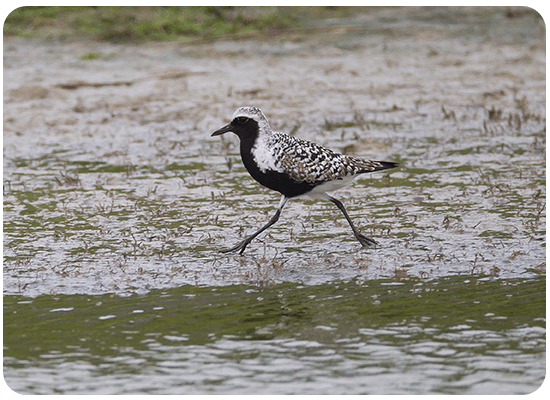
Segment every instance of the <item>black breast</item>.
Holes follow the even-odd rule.
[[[241,155],[244,166],[252,177],[263,186],[276,191],[290,198],[302,195],[308,192],[317,185],[304,182],[299,182],[293,179],[287,174],[271,170],[261,171],[255,161],[252,154],[252,148],[255,141],[255,137],[254,140],[241,140]]]

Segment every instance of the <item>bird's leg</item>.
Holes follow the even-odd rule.
[[[374,239],[367,237],[360,233],[360,231],[355,227],[348,214],[343,204],[338,200],[332,197],[327,195],[327,198],[337,206],[341,210],[349,224],[353,232],[356,239],[360,242],[362,246],[374,246],[378,244]]]
[[[268,223],[257,231],[252,234],[248,236],[241,242],[232,248],[225,250],[220,251],[223,253],[228,253],[232,252],[239,251],[239,254],[242,254],[249,243],[260,234],[267,229],[277,222],[284,207],[289,198],[283,195],[280,201],[279,206],[274,216],[270,219]]]

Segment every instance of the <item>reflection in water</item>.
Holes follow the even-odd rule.
[[[407,280],[389,286],[387,281],[345,282],[313,286],[286,284],[260,288],[236,286],[202,288],[189,286],[163,291],[153,291],[143,296],[40,296],[31,301],[17,296],[5,296],[4,301],[4,375],[11,388],[21,393],[234,393],[304,394],[491,393],[530,393],[538,388],[545,376],[545,276],[529,280],[509,280],[449,278],[434,281]]]

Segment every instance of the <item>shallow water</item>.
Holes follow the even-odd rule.
[[[189,286],[129,296],[103,295],[99,296],[79,295],[42,296],[32,299],[16,296],[4,296],[4,367],[6,383],[19,393],[54,394],[132,394],[417,394],[428,393],[495,394],[523,394],[533,392],[545,378],[545,276],[512,280],[448,278],[427,280],[348,282],[314,285],[281,284],[263,288],[252,286],[197,287]]]
[[[115,299],[114,308],[99,308],[99,316],[119,315],[122,302],[133,310],[151,310],[165,291],[177,298],[195,289],[212,305],[217,294],[238,290],[287,290],[317,296],[340,281],[361,284],[442,282],[456,276],[459,282],[485,277],[499,284],[542,281],[546,268],[545,148],[545,47],[543,22],[531,13],[507,14],[501,9],[415,9],[375,11],[340,22],[344,27],[314,35],[193,45],[172,44],[117,45],[101,43],[44,41],[4,38],[3,277],[5,310],[16,311],[14,326],[27,323],[15,302],[45,303],[41,314],[58,316],[68,333],[75,329],[74,303],[92,298]],[[71,354],[63,342],[31,356],[12,343],[4,369],[12,387],[23,391],[98,392],[113,385],[113,392],[168,391],[170,385],[203,392],[272,390],[284,393],[291,377],[284,373],[287,359],[298,377],[287,391],[298,393],[315,388],[353,393],[424,392],[482,393],[508,388],[515,393],[533,391],[542,382],[544,311],[494,333],[492,318],[475,328],[463,320],[413,342],[395,342],[401,333],[389,334],[390,342],[379,342],[380,332],[414,332],[421,316],[432,316],[412,310],[401,319],[371,327],[372,320],[363,320],[349,332],[341,321],[334,332],[327,321],[301,326],[308,334],[283,330],[257,341],[223,327],[209,340],[197,344],[185,329],[167,328],[170,318],[159,318],[160,328],[128,348],[131,356],[93,350],[92,355],[76,340]],[[333,195],[343,201],[356,225],[382,245],[377,249],[361,249],[340,212],[329,202],[294,199],[287,204],[279,222],[249,246],[243,257],[218,253],[265,223],[275,211],[279,196],[255,184],[241,165],[236,136],[210,137],[211,132],[227,123],[235,107],[254,104],[263,110],[274,128],[359,157],[400,162],[401,168],[367,176]],[[464,354],[454,348],[479,342],[528,342],[533,328],[536,351],[526,353],[511,344],[495,354],[471,349]],[[377,387],[388,366],[390,380],[403,373],[412,380]],[[171,365],[190,367],[190,387]],[[131,368],[129,376],[108,373],[113,366]],[[116,331],[120,316],[100,320]],[[42,384],[51,381],[51,374],[60,374],[59,388]],[[426,373],[419,382],[412,369],[419,364]],[[429,366],[430,357],[436,357],[439,373]],[[90,52],[102,54],[98,59],[81,59]],[[316,336],[336,334],[326,344]],[[188,352],[202,362],[191,367]],[[370,353],[380,355],[370,371]],[[443,360],[460,354],[447,368]],[[243,299],[234,304],[226,298],[232,313]],[[517,383],[515,390],[505,384],[507,378]],[[448,290],[461,291],[463,285],[456,283]],[[275,329],[266,323],[257,329]]]

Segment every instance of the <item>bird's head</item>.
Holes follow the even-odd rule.
[[[241,140],[248,137],[256,136],[261,132],[270,132],[271,130],[268,120],[259,108],[246,106],[248,107],[239,107],[233,114],[231,122],[223,127],[213,132],[211,136],[216,136],[221,135],[227,132],[232,132],[239,136]]]

